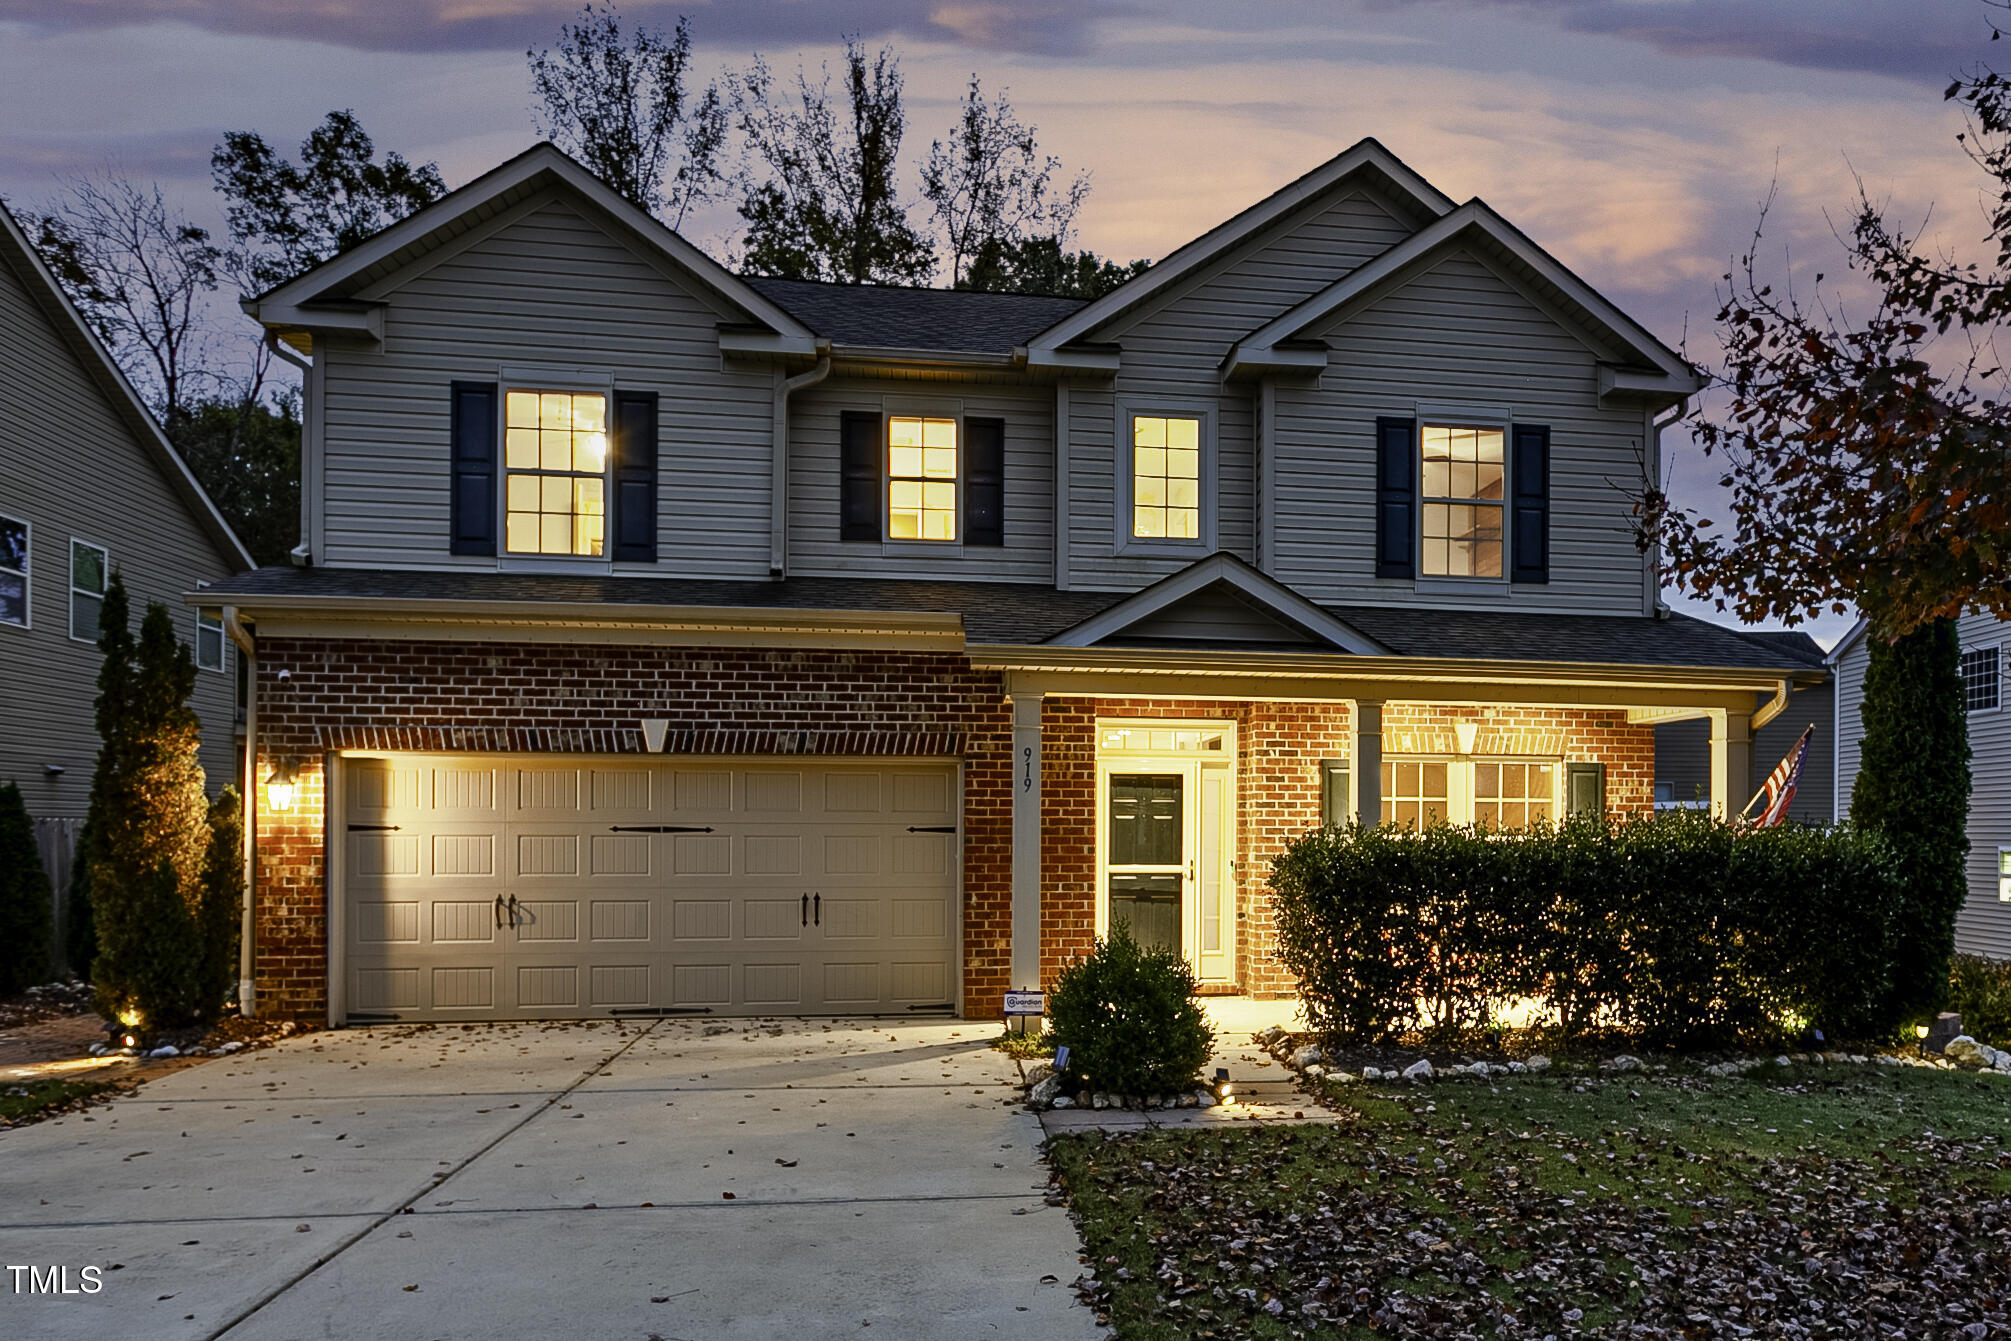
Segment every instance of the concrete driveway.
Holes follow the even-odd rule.
[[[1037,1121],[1011,1105],[1013,1064],[985,1046],[993,1027],[963,1022],[772,1020],[722,1023],[677,1019],[663,1022],[374,1028],[317,1034],[168,1076],[108,1107],[0,1135],[0,1266],[64,1267],[73,1290],[87,1265],[103,1273],[98,1293],[35,1294],[27,1272],[0,1273],[0,1336],[30,1338],[585,1337],[1094,1337],[1102,1332],[1070,1295],[1080,1246],[1064,1210],[1045,1205]]]

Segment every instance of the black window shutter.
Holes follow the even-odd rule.
[[[612,557],[618,561],[653,562],[657,561],[658,393],[618,390],[614,395],[612,503],[608,510],[612,528]]]
[[[1590,815],[1603,815],[1605,807],[1605,764],[1595,762],[1570,762],[1565,765],[1566,797],[1566,813],[1571,816]]]
[[[846,411],[841,416],[841,541],[879,541],[882,537],[880,510],[883,465],[881,415],[872,412]]]
[[[964,423],[965,447],[964,516],[964,542],[973,546],[1002,546],[1004,542],[1003,512],[1004,500],[1004,420],[995,418],[967,418]]]
[[[1542,425],[1519,424],[1514,427],[1510,471],[1511,503],[1511,582],[1539,584],[1548,582],[1548,551],[1550,427]]]
[[[1377,419],[1377,577],[1414,577],[1414,564],[1417,500],[1417,470],[1414,420],[1407,418],[1386,417]]]
[[[450,388],[451,418],[450,552],[455,555],[495,556],[497,552],[498,463],[497,442],[497,385],[455,380]]]

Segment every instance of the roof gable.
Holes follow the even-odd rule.
[[[126,425],[140,451],[160,473],[224,560],[242,571],[258,566],[184,461],[170,443],[144,402],[61,288],[14,217],[0,203],[0,263],[13,271],[89,380],[95,383],[115,416]]]
[[[1413,207],[1421,218],[1438,218],[1452,211],[1454,203],[1373,139],[1365,139],[1300,178],[1175,251],[1143,273],[1049,328],[1029,343],[1029,351],[1051,351],[1090,336],[1150,300],[1171,292],[1175,286],[1265,229],[1317,199],[1350,189],[1357,181],[1366,180],[1395,201]]]
[[[385,282],[439,249],[462,250],[536,208],[554,191],[571,193],[653,255],[677,268],[761,325],[810,351],[815,337],[798,320],[659,221],[630,202],[550,143],[541,143],[300,276],[245,302],[245,309],[267,326],[309,328],[349,315],[343,308],[380,293]]]
[[[1460,250],[1472,252],[1513,285],[1528,292],[1556,318],[1594,337],[1594,343],[1619,353],[1633,372],[1602,378],[1601,395],[1623,392],[1684,396],[1700,388],[1702,380],[1683,359],[1477,198],[1459,207],[1239,341],[1224,362],[1225,375],[1269,370],[1281,360],[1280,346],[1289,347],[1349,318]]]
[[[1254,645],[1277,644],[1280,650],[1304,650],[1309,643],[1359,655],[1383,655],[1387,650],[1281,584],[1229,554],[1219,553],[1197,562],[1046,640],[1051,646],[1080,647],[1137,641]]]

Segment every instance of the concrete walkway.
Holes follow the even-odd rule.
[[[85,1265],[104,1272],[97,1294],[34,1295],[25,1274],[0,1274],[0,1336],[30,1338],[586,1338],[1100,1336],[1071,1294],[1080,1245],[1064,1210],[1044,1204],[1039,1124],[1015,1104],[1013,1063],[985,1046],[994,1027],[976,1022],[750,1021],[665,1022],[381,1028],[315,1034],[171,1075],[112,1105],[0,1135],[0,1264],[66,1268],[73,1289]]]

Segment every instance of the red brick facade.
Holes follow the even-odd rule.
[[[995,1018],[1009,970],[1011,857],[1010,714],[1000,677],[953,655],[832,651],[692,650],[619,645],[511,644],[268,638],[259,645],[257,724],[261,780],[282,757],[299,763],[296,807],[284,816],[261,810],[256,875],[256,977],[262,1012],[314,1018],[327,1010],[322,758],[343,748],[620,754],[641,751],[639,718],[668,717],[672,753],[961,757],[964,763],[962,1009],[973,1018]],[[1344,703],[1233,703],[1130,699],[1048,698],[1043,710],[1042,978],[1089,950],[1094,932],[1096,718],[1205,718],[1235,722],[1238,748],[1235,891],[1237,987],[1254,995],[1279,994],[1292,988],[1271,957],[1272,925],[1266,882],[1271,860],[1293,837],[1321,823],[1320,760],[1350,756],[1351,707]],[[1626,724],[1624,712],[1561,709],[1489,710],[1391,703],[1384,710],[1385,733],[1449,733],[1452,720],[1478,718],[1487,732],[1523,732],[1546,753],[1606,762],[1608,809],[1632,811],[1652,805],[1654,732]]]
[[[257,990],[264,1013],[314,1018],[327,1010],[322,761],[324,751],[343,748],[415,748],[459,752],[536,749],[597,753],[641,751],[639,718],[669,718],[673,746],[693,753],[959,755],[964,759],[963,990],[966,1014],[995,1016],[1007,983],[1010,949],[1010,719],[998,675],[973,670],[961,656],[896,653],[664,649],[635,646],[266,639],[260,643],[257,690],[261,780],[282,756],[300,762],[296,808],[284,817],[261,811],[256,878]]]

